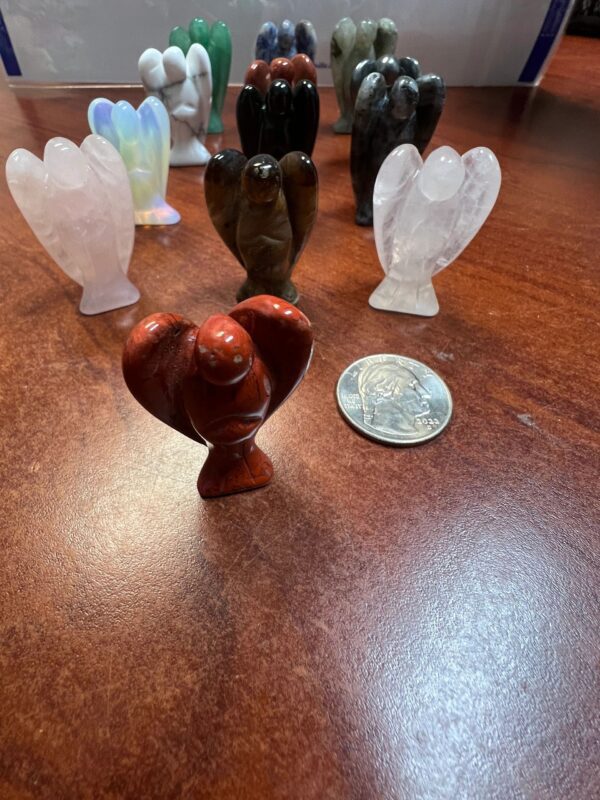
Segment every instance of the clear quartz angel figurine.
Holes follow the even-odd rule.
[[[119,151],[127,170],[133,198],[136,225],[165,225],[177,223],[181,218],[179,213],[165,201],[168,177],[170,140],[170,126],[168,114],[162,102],[154,97],[147,97],[136,110],[125,100],[115,103],[103,98],[94,99],[88,109],[88,121],[92,132],[103,136]]]
[[[79,147],[67,139],[53,138],[46,144],[43,161],[25,149],[17,149],[9,155],[6,165],[7,182],[15,202],[41,244],[68,276],[84,287],[79,310],[84,314],[97,314],[135,303],[140,297],[139,292],[126,276],[133,247],[135,229],[132,197],[126,170],[120,155],[108,141],[97,135],[89,135]]]
[[[370,305],[375,308],[424,316],[434,316],[440,310],[431,278],[455,260],[475,236],[489,215],[497,199],[501,182],[500,166],[493,152],[486,147],[475,147],[461,156],[449,146],[438,147],[424,162],[413,144],[404,144],[394,149],[384,161],[377,176],[373,198],[374,212],[374,233],[378,255],[386,276],[369,298]]]
[[[208,51],[198,43],[193,43],[185,56],[179,47],[171,46],[162,53],[157,49],[149,48],[141,55],[138,64],[139,71],[146,93],[159,98],[168,110],[171,121],[171,132],[172,144],[170,162],[172,166],[205,165],[211,157],[204,144],[208,128],[211,105],[212,87],[212,75]]]

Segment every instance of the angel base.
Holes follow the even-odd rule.
[[[290,281],[272,282],[258,282],[249,277],[242,285],[238,291],[236,297],[237,301],[240,302],[254,296],[262,295],[266,294],[281,298],[294,305],[298,304],[300,294],[294,284]]]
[[[217,497],[259,488],[269,483],[273,475],[273,468],[272,463],[266,454],[258,448],[253,438],[241,443],[225,446],[211,446],[207,458],[199,476],[197,485],[200,495],[204,498]]]
[[[220,113],[213,106],[210,113],[208,129],[208,134],[218,134],[224,132],[224,127]]]
[[[135,210],[135,224],[140,226],[153,225],[170,225],[178,223],[181,219],[181,214],[160,198],[156,198],[148,208]]]
[[[351,134],[352,130],[353,122],[352,115],[350,114],[348,115],[340,116],[337,121],[333,125],[333,129],[336,134]]]
[[[373,308],[428,317],[435,316],[439,310],[439,304],[431,281],[423,283],[400,281],[390,276],[386,276],[379,286],[374,290],[369,299],[369,303]]]
[[[83,315],[95,315],[131,305],[137,302],[140,298],[140,292],[119,269],[112,273],[110,284],[106,286],[90,285],[84,286],[79,309]]]
[[[182,166],[203,166],[207,164],[211,157],[211,155],[205,146],[196,138],[192,138],[187,141],[175,144],[172,149],[170,155],[170,165],[174,167]]]

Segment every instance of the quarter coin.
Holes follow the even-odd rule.
[[[350,365],[340,376],[337,386],[337,402],[342,415],[350,425],[368,438],[390,445],[403,446],[421,444],[438,436],[449,423],[452,413],[452,399],[448,388],[438,374],[419,361],[395,354],[378,354],[361,358]]]

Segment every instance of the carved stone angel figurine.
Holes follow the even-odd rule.
[[[370,297],[369,302],[374,308],[426,316],[434,316],[440,309],[431,279],[456,259],[481,228],[495,204],[501,183],[501,171],[494,153],[485,147],[475,147],[461,156],[450,147],[444,146],[433,151],[424,163],[416,147],[404,143],[385,158],[376,180],[374,196],[374,232],[377,251],[386,276]]]
[[[247,272],[248,277],[237,293],[238,300],[261,294],[275,295],[295,304],[298,300],[298,291],[290,279],[292,271],[306,243],[316,218],[318,189],[317,171],[309,157],[301,152],[288,153],[279,161],[268,155],[258,155],[249,160],[237,150],[229,149],[215,155],[208,164],[205,176],[205,195],[212,222],[225,243]]]
[[[414,144],[420,153],[424,152],[432,137],[442,112],[446,96],[444,80],[435,74],[421,75],[419,63],[413,58],[397,59],[389,55],[376,60],[365,60],[355,67],[352,82],[352,96],[356,97],[352,135],[350,165],[353,188],[356,200],[356,224],[368,226],[372,224],[373,218],[372,198],[376,176],[385,158],[395,147],[405,143]]]
[[[170,162],[172,166],[205,165],[211,156],[204,144],[207,133],[211,106],[212,80],[210,61],[206,48],[197,43],[193,43],[185,56],[179,46],[171,46],[162,53],[157,49],[149,48],[141,55],[138,64],[140,76],[147,94],[158,97],[168,110],[171,121],[171,132],[172,144]]]
[[[77,147],[72,141],[58,137],[47,141],[43,161],[25,149],[17,149],[9,155],[6,165],[7,182],[15,202],[39,241],[62,270],[83,287],[80,308],[81,314],[92,315],[130,305],[139,299],[140,293],[126,276],[132,252],[135,230],[133,204],[127,173],[121,156],[109,142],[100,136],[91,134]]]
[[[264,296],[249,299],[235,307],[228,315],[215,314],[199,326],[176,314],[160,313],[147,317],[131,331],[123,352],[123,372],[128,388],[142,406],[161,421],[200,444],[208,446],[209,453],[198,478],[198,490],[202,497],[213,497],[262,487],[272,479],[273,467],[269,458],[255,443],[255,437],[262,424],[295,390],[309,366],[313,345],[313,336],[310,322],[300,311],[279,298]]]
[[[293,89],[286,79],[275,79],[264,96],[254,85],[244,85],[238,98],[236,113],[239,136],[243,152],[249,158],[258,154],[268,154],[280,160],[287,153],[298,149],[311,157],[316,139],[319,122],[319,95],[316,87],[311,81],[304,79],[299,80]]]
[[[290,59],[298,53],[306,54],[314,62],[316,52],[317,38],[313,24],[307,20],[302,20],[295,25],[289,20],[284,20],[278,28],[274,22],[270,21],[265,22],[261,27],[256,40],[255,53],[255,58],[268,62],[278,57],[284,57]]]
[[[118,150],[126,166],[134,202],[135,222],[139,225],[168,225],[180,222],[180,214],[165,201],[169,168],[170,126],[168,114],[163,104],[158,98],[152,96],[146,98],[136,111],[127,101],[122,100],[114,103],[104,98],[98,98],[92,101],[88,109],[88,120],[92,132],[104,137]]]
[[[333,32],[331,40],[331,67],[340,116],[333,126],[334,132],[341,134],[351,134],[354,110],[354,99],[351,95],[352,78],[355,67],[365,59],[379,58],[387,54],[393,54],[397,38],[397,27],[391,19],[383,18],[377,22],[371,19],[362,20],[357,24],[348,16],[338,22]]]

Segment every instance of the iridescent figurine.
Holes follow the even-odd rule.
[[[126,100],[115,103],[103,98],[94,99],[88,109],[88,119],[91,131],[107,139],[119,151],[126,167],[132,192],[136,225],[168,225],[180,222],[180,214],[165,201],[169,167],[170,127],[168,114],[162,102],[154,97],[147,97],[136,111]]]
[[[211,105],[212,83],[210,60],[207,51],[201,44],[193,43],[185,56],[179,46],[171,46],[163,53],[153,48],[147,49],[141,56],[138,63],[140,76],[147,94],[158,97],[165,105],[170,116],[172,145],[170,159],[171,166],[205,165],[211,156],[204,144],[207,132]]]
[[[6,165],[7,182],[14,200],[39,241],[62,270],[72,279],[84,287],[79,310],[87,316],[134,304],[140,297],[139,292],[126,276],[133,247],[135,229],[132,198],[127,174],[121,156],[105,138],[92,134],[85,139],[80,148],[68,139],[53,138],[46,144],[43,161],[25,149],[17,149],[9,155]]]
[[[172,29],[169,39],[169,45],[179,47],[186,56],[193,43],[197,43],[206,48],[210,61],[212,77],[212,102],[208,130],[209,135],[223,132],[222,112],[229,79],[232,54],[231,32],[225,22],[218,20],[210,26],[204,19],[194,18],[187,29],[179,26]]]
[[[351,94],[352,77],[355,68],[361,61],[393,54],[396,45],[397,31],[395,23],[391,19],[383,18],[377,22],[371,19],[362,20],[357,24],[347,16],[338,22],[333,32],[331,42],[331,70],[341,117],[334,123],[334,133],[351,134],[353,120],[354,100]]]
[[[472,148],[462,156],[446,145],[433,151],[424,163],[416,147],[405,143],[392,151],[384,161],[376,180],[374,195],[374,230],[377,252],[386,276],[370,297],[369,302],[374,308],[431,317],[438,312],[439,307],[431,277],[451,264],[461,253],[481,228],[495,204],[501,184],[501,171],[494,153],[485,147]]]
[[[284,20],[278,28],[274,22],[270,21],[264,23],[261,27],[257,37],[255,51],[255,58],[270,63],[274,58],[283,57],[291,59],[298,53],[304,53],[313,61],[315,60],[317,41],[316,31],[312,23],[307,20],[302,20],[295,25],[289,20]]]

